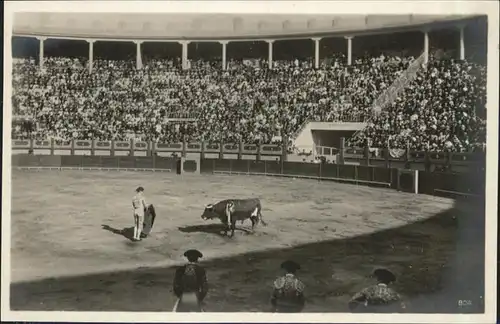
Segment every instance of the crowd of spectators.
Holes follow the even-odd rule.
[[[368,127],[353,137],[348,145],[362,146],[367,138],[372,147],[406,148],[408,144],[412,150],[449,151],[461,152],[482,149],[485,143],[486,126],[485,119],[481,118],[485,116],[486,90],[486,71],[484,67],[476,64],[449,59],[434,59],[429,62],[427,69],[420,69],[415,80],[409,84],[393,103],[379,114],[374,116],[368,123]]]
[[[312,61],[273,61],[273,69],[269,69],[265,60],[228,61],[228,69],[222,70],[220,62],[192,61],[188,70],[182,70],[180,60],[157,59],[145,61],[142,69],[135,69],[135,59],[124,61],[94,60],[91,73],[86,59],[54,58],[46,57],[42,71],[34,59],[19,59],[14,61],[12,106],[14,115],[31,117],[36,126],[29,130],[17,125],[13,129],[13,137],[69,139],[125,140],[131,136],[161,142],[197,141],[218,142],[257,142],[268,143],[282,135],[293,136],[306,121],[369,121],[368,127],[353,138],[352,145],[358,145],[368,136],[373,146],[406,147],[408,141],[413,148],[448,149],[462,150],[484,141],[484,122],[475,115],[475,106],[485,106],[485,69],[477,65],[449,60],[434,60],[400,96],[392,105],[373,119],[372,104],[409,65],[414,57],[361,57],[353,61],[353,65],[346,67],[344,56],[331,57],[318,69],[314,69]],[[179,117],[181,120],[166,122],[166,118]]]

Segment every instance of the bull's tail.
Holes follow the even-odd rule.
[[[263,219],[262,213],[260,208],[259,210],[258,213],[258,218],[260,222],[261,222],[263,226],[267,226],[267,224]]]

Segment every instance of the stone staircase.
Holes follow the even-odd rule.
[[[423,68],[425,60],[425,53],[422,53],[420,56],[410,63],[409,67],[376,99],[372,105],[373,111],[375,116],[394,102],[405,88],[416,78],[418,72]],[[364,131],[364,129],[358,131],[353,134],[352,138],[356,137],[360,133]],[[367,120],[367,124],[369,124],[372,118]]]
[[[306,119],[298,129],[289,137],[289,141],[292,143],[296,140],[299,135],[304,129],[310,121],[309,119]]]
[[[411,62],[408,68],[393,82],[389,88],[376,99],[373,104],[373,111],[377,114],[379,113],[389,105],[393,103],[402,91],[416,78],[417,74],[423,66],[425,59],[425,53],[422,53],[418,58]]]

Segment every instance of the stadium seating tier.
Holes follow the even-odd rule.
[[[135,61],[94,60],[93,71],[89,73],[86,60],[55,57],[46,57],[43,72],[33,59],[16,59],[13,68],[13,88],[12,103],[14,115],[31,117],[38,126],[30,131],[17,124],[12,131],[13,138],[33,138],[124,140],[132,136],[163,142],[195,141],[220,142],[273,142],[282,135],[294,134],[306,121],[368,121],[368,127],[351,138],[348,145],[361,146],[367,137],[373,147],[405,147],[409,144],[412,149],[467,151],[485,143],[485,122],[478,116],[484,116],[486,97],[486,84],[485,67],[467,62],[444,59],[432,59],[394,103],[377,115],[373,115],[372,104],[408,66],[414,57],[365,57],[355,60],[351,66],[346,66],[341,56],[329,58],[328,65],[322,64],[320,69],[313,69],[307,62],[291,61],[279,61],[269,70],[265,61],[257,60],[253,63],[229,61],[227,70],[222,70],[219,64],[200,61],[192,62],[190,70],[182,70],[177,61],[156,59],[145,62],[143,69],[135,69]],[[166,117],[194,117],[193,121],[178,122],[166,121]]]

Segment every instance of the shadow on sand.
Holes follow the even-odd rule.
[[[201,262],[207,268],[210,290],[206,302],[206,311],[217,312],[268,311],[271,282],[281,273],[279,266],[284,259],[293,259],[303,265],[298,274],[306,285],[307,306],[305,312],[348,312],[347,303],[351,295],[374,282],[366,278],[376,265],[388,267],[399,276],[394,286],[408,304],[407,313],[484,313],[484,203],[477,205],[457,202],[455,207],[428,219],[403,226],[361,236],[325,241],[282,249],[255,252]],[[97,274],[66,278],[43,279],[39,281],[11,284],[11,310],[46,311],[170,311],[175,301],[172,292],[172,282],[175,269],[171,267],[163,267]],[[195,228],[183,228],[187,231],[212,231],[217,226],[213,224]],[[471,305],[459,307],[457,300],[470,300]]]
[[[225,226],[222,224],[218,224],[214,223],[216,224],[206,224],[189,226],[181,227],[178,228],[181,232],[186,233],[201,233],[216,234],[222,236],[225,234],[223,233]],[[250,234],[253,232],[252,231],[244,228],[238,227],[236,227],[235,232],[237,231],[241,231],[245,233],[246,234]]]
[[[134,231],[134,227],[127,227],[120,230],[112,227],[108,225],[101,225],[103,229],[113,233],[114,234],[120,235],[126,238],[131,241],[133,241]]]

